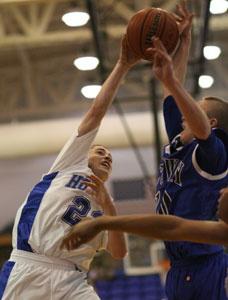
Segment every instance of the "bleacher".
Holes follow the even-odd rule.
[[[147,275],[133,276],[128,276],[123,273],[121,274],[117,274],[113,279],[109,280],[99,280],[95,282],[95,286],[98,294],[102,300],[161,300],[166,299],[164,288],[162,284],[160,274]]]

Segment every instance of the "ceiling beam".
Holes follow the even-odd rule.
[[[0,29],[1,40],[0,49],[10,48],[19,45],[25,47],[41,46],[46,45],[58,43],[59,44],[67,42],[80,41],[80,43],[85,41],[92,40],[92,34],[90,29],[82,28],[76,28],[78,29],[62,30],[49,32],[45,32],[35,35],[26,34],[22,35],[12,34],[8,35],[1,33]],[[211,16],[210,23],[210,32],[223,31],[227,31],[228,27],[227,16],[223,15],[218,18]],[[106,28],[106,31],[109,36],[113,38],[120,39],[126,31],[126,26],[122,25],[111,25]],[[196,19],[196,25],[198,22]]]
[[[71,2],[71,0],[47,0],[49,1],[45,0],[1,0],[0,3],[0,8],[1,6],[16,5],[23,5],[35,3],[48,3],[46,2],[50,3],[65,2]]]

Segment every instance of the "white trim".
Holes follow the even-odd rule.
[[[164,150],[165,154],[172,154],[170,152],[170,148],[172,144],[173,142],[174,144],[174,142],[177,138],[181,136],[180,132],[179,134],[177,134],[172,140],[170,144],[169,142],[169,144],[165,146],[165,152]],[[183,147],[183,145],[182,145],[178,147],[177,146],[176,151],[177,151],[181,150]]]
[[[192,158],[192,162],[195,169],[199,175],[209,180],[218,180],[223,178],[228,174],[228,170],[227,170],[224,172],[218,175],[213,175],[202,170],[198,164],[196,160],[196,151],[199,145],[197,144],[193,152]]]

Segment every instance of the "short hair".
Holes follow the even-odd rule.
[[[105,145],[99,144],[93,144],[90,149],[91,150],[96,147],[99,147],[100,146],[105,148],[108,149]]]
[[[216,118],[217,122],[217,127],[224,129],[227,133],[228,131],[228,102],[225,100],[224,99],[212,96],[206,96],[208,97],[204,97],[203,100],[210,101],[211,105],[212,104],[208,110],[206,112],[209,119],[212,118]]]

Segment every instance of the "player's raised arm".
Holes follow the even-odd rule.
[[[79,136],[83,135],[94,129],[100,125],[102,119],[110,106],[121,83],[128,70],[139,60],[128,47],[126,41],[126,36],[124,35],[121,45],[120,57],[117,62],[113,70],[109,76],[103,84],[101,89],[99,93],[93,102],[89,110],[83,119],[78,129]]]
[[[176,5],[177,11],[178,14],[171,13],[171,14],[175,19],[178,25],[178,28],[180,37],[178,49],[176,51],[173,58],[173,63],[176,77],[180,82],[182,85],[184,84],[187,67],[187,64],[189,56],[189,52],[191,44],[191,34],[192,20],[195,14],[189,12],[186,0],[184,0],[183,3],[182,7],[178,4]],[[166,98],[169,94],[170,96],[170,91],[164,85],[164,98]]]
[[[195,136],[200,139],[206,139],[209,137],[211,130],[210,122],[206,114],[195,101],[188,92],[184,89],[182,85],[176,76],[173,64],[172,59],[168,54],[166,50],[159,39],[154,37],[153,40],[155,54],[154,57],[154,61],[153,70],[157,78],[163,83],[173,96],[183,117],[184,117],[194,135]]]

